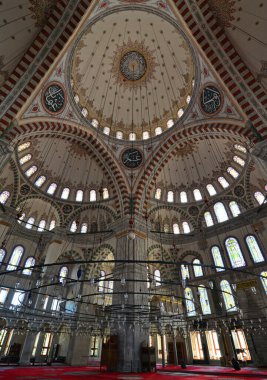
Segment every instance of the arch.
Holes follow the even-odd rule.
[[[231,264],[231,265],[233,268],[237,268],[246,266],[246,262],[245,261],[239,244],[236,238],[232,237],[230,237],[225,240],[225,245]]]
[[[233,296],[232,290],[230,285],[228,281],[226,280],[222,280],[220,283],[220,287],[222,292],[226,311],[236,311],[237,309],[234,297]]]
[[[206,315],[211,314],[211,310],[209,300],[207,291],[204,285],[199,285],[198,288],[199,298],[202,311],[203,315]]]
[[[32,274],[33,268],[30,267],[33,267],[35,265],[36,261],[34,257],[28,257],[25,262],[23,272],[22,270],[22,274],[30,276]]]
[[[251,255],[253,262],[256,263],[264,262],[265,260],[262,252],[257,241],[256,237],[253,235],[248,235],[245,237],[245,241]]]
[[[203,270],[201,265],[201,261],[200,260],[196,258],[197,259],[194,259],[192,263],[193,263],[193,268],[195,277],[199,277],[203,276]]]
[[[214,264],[215,264],[216,268],[215,268],[217,272],[223,271],[225,270],[224,267],[225,267],[224,264],[222,257],[221,252],[219,247],[215,245],[211,247],[211,252]]]
[[[218,202],[214,204],[214,210],[218,223],[220,223],[228,220],[229,219],[224,205],[222,202]]]
[[[233,217],[237,217],[241,212],[238,204],[236,201],[232,201],[229,203],[229,207],[233,216]]]
[[[20,262],[25,250],[23,246],[22,245],[18,245],[14,247],[10,258],[6,269],[7,271],[11,271],[17,269],[18,266]]]

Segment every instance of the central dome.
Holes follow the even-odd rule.
[[[172,19],[164,19],[157,14],[142,10],[125,10],[115,13],[109,13],[97,21],[92,21],[81,34],[72,51],[72,64],[70,68],[71,86],[72,95],[78,109],[85,121],[98,128],[105,134],[122,139],[138,140],[152,137],[161,133],[173,126],[176,120],[182,116],[191,99],[195,74],[195,67],[191,48],[186,38]]]

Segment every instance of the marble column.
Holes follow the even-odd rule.
[[[138,372],[142,370],[141,361],[141,347],[143,344],[148,345],[149,336],[148,331],[143,329],[144,323],[141,315],[142,311],[148,311],[148,298],[146,294],[141,294],[147,292],[147,265],[131,262],[137,260],[146,260],[146,253],[145,244],[146,234],[135,230],[131,232],[126,231],[117,235],[116,260],[129,260],[130,262],[122,263],[116,263],[114,270],[114,277],[119,280],[115,282],[113,301],[113,307],[120,305],[121,309],[122,322],[115,332],[118,337],[118,359],[117,370],[123,372]],[[127,315],[127,309],[131,310]]]

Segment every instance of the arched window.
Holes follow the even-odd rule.
[[[185,234],[190,233],[190,227],[188,223],[189,222],[184,222],[182,223],[183,231]]]
[[[243,167],[245,165],[245,161],[241,158],[239,156],[235,156],[234,155],[233,160],[241,166]]]
[[[24,248],[23,247],[19,245],[14,248],[12,254],[10,258],[9,263],[6,269],[9,271],[14,270],[16,269],[21,259],[24,252]]]
[[[211,226],[215,225],[214,224],[211,213],[207,211],[207,212],[204,213],[204,216],[207,227]]]
[[[56,225],[56,221],[54,220],[53,219],[50,223],[49,227],[49,231],[50,231],[54,229]]]
[[[51,183],[48,188],[47,191],[47,192],[49,195],[53,195],[55,192],[57,188],[57,184],[55,183]]]
[[[143,140],[149,139],[150,136],[148,131],[144,131],[143,134]]]
[[[123,133],[121,131],[117,131],[116,134],[116,138],[121,140],[122,138],[123,140]]]
[[[155,130],[155,134],[156,136],[162,134],[162,128],[160,127],[156,127]]]
[[[31,154],[28,154],[19,159],[19,163],[22,165],[26,163],[30,160],[31,160],[32,156]]]
[[[187,193],[184,191],[183,190],[180,194],[180,199],[181,203],[187,203],[188,199],[187,197]]]
[[[165,223],[163,227],[163,229],[164,233],[168,233],[169,231],[169,227],[168,223]]]
[[[109,293],[113,293],[113,290],[114,284],[113,280],[109,280],[108,283],[108,290],[107,288],[108,292]]]
[[[174,120],[173,119],[169,119],[167,122],[167,128],[171,128],[174,124]]]
[[[190,277],[188,265],[182,264],[181,267],[181,275],[183,280],[191,278]]]
[[[236,179],[239,175],[239,174],[233,167],[229,167],[228,166],[227,171],[232,177]]]
[[[106,274],[105,271],[101,270],[100,273],[98,285],[98,291],[102,293],[104,293],[104,289],[105,291],[104,286],[105,278]]]
[[[107,135],[111,134],[110,133],[110,128],[108,127],[104,127],[103,129],[103,133]]]
[[[62,266],[59,272],[59,282],[62,283],[65,281],[68,275],[68,268],[67,266],[63,266],[63,268]]]
[[[228,281],[226,280],[222,280],[220,284],[221,290],[222,292],[225,305],[226,311],[235,311],[237,310],[234,297],[233,296],[231,287]]]
[[[210,196],[212,196],[216,195],[217,192],[216,191],[213,185],[212,184],[208,184],[206,187],[208,192]]]
[[[181,116],[185,113],[184,112],[183,108],[180,108],[177,113],[178,118],[183,117]]]
[[[136,133],[131,132],[129,135],[129,140],[131,141],[135,141],[136,139]]]
[[[90,196],[89,197],[90,201],[96,201],[96,191],[95,190],[91,190],[90,192]]]
[[[186,99],[186,103],[189,104],[191,100],[191,96],[189,94]]]
[[[187,314],[189,317],[197,315],[196,314],[196,313],[194,301],[192,290],[190,288],[186,288],[185,290],[186,306],[187,310]]]
[[[229,187],[229,182],[224,178],[226,177],[220,177],[219,176],[218,181],[223,188],[225,188]]]
[[[105,199],[109,199],[109,192],[107,188],[103,188],[103,197],[104,201]]]
[[[82,202],[83,198],[83,191],[81,190],[77,190],[76,195],[76,201],[78,202]]]
[[[86,223],[82,223],[81,228],[81,233],[87,233],[88,228],[88,224]]]
[[[22,224],[21,223],[24,219],[26,215],[27,214],[23,213],[19,216],[18,221],[18,223]]]
[[[154,272],[154,280],[155,286],[160,286],[161,284],[161,275],[160,270],[156,269]]]
[[[31,177],[37,170],[37,167],[35,166],[31,166],[25,173],[25,174],[27,177]]]
[[[168,191],[167,196],[167,202],[174,202],[174,195],[173,191]]]
[[[27,222],[25,226],[27,229],[32,229],[33,226],[35,222],[35,219],[32,217],[30,217]]]
[[[157,188],[155,194],[155,199],[160,200],[161,196],[161,192],[162,192],[160,188]]]
[[[216,270],[217,272],[224,271],[224,265],[220,250],[218,246],[213,246],[211,249],[211,251],[214,263],[216,267]]]
[[[252,257],[254,263],[259,263],[264,261],[264,258],[260,248],[256,239],[253,235],[248,235],[245,240],[248,248]]]
[[[85,117],[89,116],[88,115],[88,111],[87,108],[83,107],[81,110],[82,115]]]
[[[236,150],[240,151],[244,153],[248,152],[247,151],[247,149],[245,147],[238,144],[235,144],[234,146]]]
[[[229,207],[233,216],[233,217],[237,217],[241,212],[239,207],[237,203],[235,201],[231,201],[229,204]]]
[[[210,305],[206,288],[205,289],[204,285],[199,285],[198,289],[199,297],[200,302],[203,315],[206,315],[211,314],[211,310]]]
[[[264,203],[266,203],[266,199],[264,195],[260,192],[258,191],[254,193],[254,196],[256,200],[259,204],[260,205]]]
[[[259,274],[262,276],[261,279],[262,284],[266,294],[267,296],[267,271],[264,271]]]
[[[228,254],[231,264],[233,268],[244,267],[246,264],[241,250],[238,242],[235,238],[231,237],[227,239],[226,238],[225,244]]]
[[[173,226],[173,233],[176,234],[180,234],[180,232],[179,225],[176,223],[174,223]]]
[[[224,205],[222,202],[219,202],[214,205],[214,210],[217,220],[219,223],[228,220],[228,216]]]
[[[200,260],[198,259],[194,259],[193,262],[193,268],[195,277],[199,277],[203,276],[203,272]]]
[[[39,176],[35,182],[35,186],[40,187],[43,185],[46,180],[46,177],[44,176],[40,176],[40,178]]]
[[[92,118],[91,123],[94,128],[98,128],[99,124],[99,121],[97,119],[93,119]]]
[[[0,195],[0,202],[1,204],[5,204],[10,196],[10,192],[8,191],[3,191]]]
[[[6,251],[2,248],[0,248],[0,265],[1,265],[5,257],[6,253]]]
[[[21,144],[18,146],[18,152],[20,152],[30,147],[31,143],[30,142],[26,142]]]
[[[195,200],[198,201],[202,200],[202,196],[200,190],[198,189],[194,189],[193,192]]]
[[[74,95],[74,100],[76,104],[78,104],[80,100],[79,95],[77,94]]]
[[[73,221],[70,227],[70,231],[73,232],[73,233],[77,231],[77,225],[76,221]]]
[[[24,268],[22,272],[23,274],[31,276],[30,275],[32,274],[33,268],[30,268],[34,266],[36,261],[34,257],[28,257],[25,263]]]
[[[41,232],[44,231],[44,230],[46,226],[46,221],[45,220],[41,220],[39,223],[37,231]]]
[[[70,192],[70,189],[68,188],[64,188],[61,195],[61,199],[67,200],[69,196]]]

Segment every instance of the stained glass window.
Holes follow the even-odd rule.
[[[226,177],[220,177],[219,176],[218,181],[223,188],[225,188],[229,187],[229,182],[224,178]]]
[[[181,116],[185,113],[184,112],[183,108],[180,108],[177,113],[178,118],[183,117]]]
[[[103,188],[103,197],[104,201],[105,199],[109,199],[109,192],[107,188]]]
[[[228,281],[226,280],[222,280],[220,284],[221,290],[222,292],[225,305],[226,311],[235,311],[237,310],[234,297],[233,296],[231,287]]]
[[[247,151],[247,149],[245,147],[238,144],[235,144],[234,146],[236,150],[240,151],[244,153],[248,152]]]
[[[70,192],[70,189],[68,188],[64,188],[61,195],[61,199],[67,200],[69,196]]]
[[[31,177],[37,170],[37,167],[35,166],[31,166],[25,173],[25,174],[27,177]]]
[[[89,196],[90,201],[96,201],[96,191],[95,190],[91,190],[90,193],[90,198]]]
[[[5,257],[6,253],[6,252],[2,247],[0,250],[0,265],[1,265]]]
[[[217,218],[217,220],[219,223],[228,220],[228,216],[224,205],[222,202],[217,202],[214,206],[214,211]]]
[[[155,286],[160,286],[161,284],[161,274],[159,270],[157,268],[154,272],[154,278]]]
[[[31,143],[30,142],[26,142],[21,144],[18,146],[18,152],[20,152],[30,147]]]
[[[167,196],[167,202],[174,202],[174,195],[173,191],[168,191]]]
[[[208,184],[206,187],[208,192],[210,196],[212,196],[216,195],[217,192],[216,191],[213,185],[212,184]]]
[[[136,133],[131,132],[129,135],[129,140],[131,141],[135,141],[136,139]]]
[[[29,161],[32,157],[32,155],[30,154],[28,154],[19,159],[19,163],[22,165]]]
[[[243,167],[245,165],[245,161],[241,158],[239,156],[235,156],[234,155],[233,160],[241,166]]]
[[[76,193],[76,200],[77,202],[81,202],[83,199],[83,191],[82,190],[78,190]]]
[[[169,232],[169,226],[166,222],[163,227],[164,232],[167,233]]]
[[[239,175],[239,174],[233,167],[229,167],[228,166],[227,171],[232,177],[236,179]]]
[[[91,123],[93,127],[97,128],[99,125],[99,121],[96,119],[92,119]]]
[[[181,275],[183,280],[185,280],[187,278],[189,279],[190,277],[188,265],[182,264],[181,267]]]
[[[110,133],[110,128],[108,127],[104,127],[103,132],[104,134],[109,135]]]
[[[10,192],[8,191],[3,191],[0,195],[0,202],[1,204],[5,204],[10,196]]]
[[[217,272],[224,271],[224,265],[220,250],[218,246],[213,246],[211,249],[211,251],[214,263],[216,267],[216,270]]]
[[[207,211],[207,212],[204,213],[204,216],[207,227],[211,226],[215,225],[214,224],[211,213]]]
[[[46,180],[46,177],[44,176],[40,176],[40,178],[39,176],[35,182],[35,186],[40,187],[43,185]]]
[[[49,227],[49,231],[50,231],[54,229],[56,225],[56,221],[54,220],[53,219],[50,223]]]
[[[194,301],[192,290],[190,288],[186,288],[185,290],[186,306],[187,310],[187,314],[190,318],[190,316],[195,316],[196,314],[195,306]]]
[[[30,217],[27,222],[25,226],[27,229],[32,229],[34,222],[35,224],[35,219],[32,217]]]
[[[263,262],[264,260],[264,258],[260,248],[256,239],[253,235],[248,235],[245,240],[254,262],[255,263]]]
[[[21,223],[24,219],[26,215],[25,213],[22,213],[20,217],[19,215],[18,222],[19,223],[21,224]]]
[[[84,106],[81,110],[82,115],[85,117],[89,116],[88,115],[88,111]]]
[[[187,197],[187,193],[184,191],[183,190],[180,194],[180,199],[181,203],[187,203],[188,199]]]
[[[267,296],[267,271],[264,271],[259,274],[262,276],[261,279],[262,284],[266,294]]]
[[[175,234],[179,234],[180,232],[179,225],[176,223],[174,223],[173,226],[173,233]]]
[[[254,196],[257,201],[260,205],[264,203],[266,203],[266,199],[265,196],[260,192],[258,191],[254,193]]]
[[[9,271],[14,270],[16,269],[19,263],[24,252],[24,248],[21,246],[16,246],[13,251],[9,261],[9,263],[6,269]]]
[[[185,234],[190,233],[190,227],[188,223],[189,222],[184,222],[182,223],[183,231]]]
[[[87,233],[88,228],[88,224],[86,223],[82,223],[81,229],[81,233]]]
[[[26,275],[31,275],[33,270],[34,269],[30,267],[33,267],[35,264],[35,258],[33,257],[28,257],[26,261],[22,273]]]
[[[235,238],[231,237],[227,239],[226,238],[225,244],[228,254],[231,264],[233,268],[244,267],[246,264],[241,250],[238,242]]]
[[[76,221],[73,221],[70,227],[70,231],[72,232],[76,232],[77,230],[77,225]]]
[[[169,119],[167,122],[167,128],[171,128],[174,124],[174,120],[173,119]]]
[[[148,131],[144,131],[143,134],[143,140],[149,139],[149,132]]]
[[[202,200],[202,196],[200,190],[198,189],[194,189],[193,192],[195,200],[198,201]]]
[[[55,183],[51,183],[48,188],[47,191],[47,192],[49,195],[53,195],[55,192],[57,188],[57,184]]]
[[[156,136],[162,134],[162,128],[160,127],[156,127],[155,130],[155,134]]]
[[[117,131],[116,134],[116,138],[121,140],[122,138],[123,140],[123,133],[121,131]]]
[[[161,189],[159,188],[157,188],[155,194],[155,199],[160,200],[161,196]]]
[[[204,285],[199,285],[198,290],[199,294],[199,298],[201,306],[202,312],[204,315],[211,314],[211,310],[210,305],[206,288],[205,289]]]
[[[65,282],[63,281],[67,278],[68,274],[68,267],[65,266],[61,267],[61,268],[59,272],[59,281],[60,283]]]
[[[233,217],[236,217],[241,213],[240,209],[238,205],[235,201],[231,201],[229,204],[229,207],[232,213]]]
[[[193,268],[195,277],[198,277],[203,276],[203,272],[200,260],[198,259],[194,259],[193,262]]]
[[[46,225],[46,221],[45,220],[41,220],[39,223],[37,231],[41,232],[44,231]]]
[[[104,288],[105,276],[106,276],[105,271],[101,270],[100,273],[98,287],[98,291],[100,292],[104,292]]]

